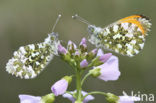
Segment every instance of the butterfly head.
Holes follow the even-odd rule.
[[[90,25],[89,24],[88,29],[89,34],[92,34],[94,32],[95,28],[95,26],[94,25]]]
[[[88,31],[90,35],[96,35],[98,38],[98,35],[102,33],[102,28],[94,26],[95,25],[89,25],[88,27]]]
[[[88,28],[89,37],[89,41],[93,44],[95,44],[98,48],[100,45],[100,40],[99,36],[102,32],[102,28],[94,26],[95,25],[89,25]]]
[[[53,32],[48,35],[51,37],[51,40],[58,40],[58,33]]]

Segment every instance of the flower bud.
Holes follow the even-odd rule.
[[[86,59],[82,60],[80,63],[80,67],[82,68],[86,68],[88,65],[88,63]]]
[[[100,72],[101,69],[99,68],[95,68],[97,69],[93,69],[88,72],[94,77],[98,77],[101,73]]]
[[[66,91],[70,82],[72,81],[72,77],[70,76],[65,76],[65,77],[55,83],[51,88],[52,91],[55,95],[56,96],[64,94]]]
[[[40,103],[53,103],[55,99],[55,95],[53,93],[49,93],[51,94],[48,94],[42,97],[42,102]]]
[[[107,93],[106,95],[106,99],[108,102],[109,103],[120,103],[118,102],[119,98],[119,97],[111,93]]]
[[[67,46],[68,50],[70,53],[74,53],[77,48],[77,47],[72,41],[68,41],[68,45]]]
[[[65,79],[68,83],[69,85],[72,81],[72,76],[64,76],[63,79]]]
[[[90,52],[94,55],[96,55],[97,51],[96,47],[95,49],[94,49]]]
[[[75,52],[75,56],[79,56],[80,54],[80,53],[77,49]]]
[[[94,49],[88,53],[87,58],[88,60],[92,60],[96,55],[97,51],[97,49]]]
[[[82,45],[86,47],[87,47],[86,42],[86,38],[82,38],[81,43],[80,41],[80,45]]]
[[[80,48],[82,52],[86,52],[87,50],[86,38],[82,38],[81,42],[80,43]]]
[[[58,51],[60,54],[64,54],[64,56],[67,52],[67,51],[60,43],[58,46]]]
[[[63,59],[68,62],[71,60],[71,56],[70,53],[65,54],[67,55],[62,56]]]

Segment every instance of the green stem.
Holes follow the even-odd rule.
[[[92,74],[91,73],[87,73],[84,77],[81,82],[81,86],[82,86],[84,82],[87,78],[88,77]]]
[[[80,103],[81,103],[81,73],[79,67],[77,70],[76,76],[76,80],[77,94],[77,102]]]
[[[97,94],[104,95],[104,96],[108,95],[104,92],[96,91],[92,91],[94,92],[91,92],[87,94],[84,96],[83,96],[82,100],[84,100],[88,95]]]
[[[66,93],[72,95],[73,97],[73,95],[70,91],[66,91]]]

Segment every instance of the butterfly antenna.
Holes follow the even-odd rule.
[[[88,25],[91,25],[88,21],[83,18],[79,16],[77,15],[79,14],[75,14],[75,15],[71,17],[74,19],[76,19]]]
[[[57,24],[61,17],[61,14],[59,14],[54,25],[52,29],[52,33],[53,32]]]

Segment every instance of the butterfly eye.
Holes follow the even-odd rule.
[[[88,26],[88,31],[89,33],[93,33],[95,29],[95,26],[91,25]]]

